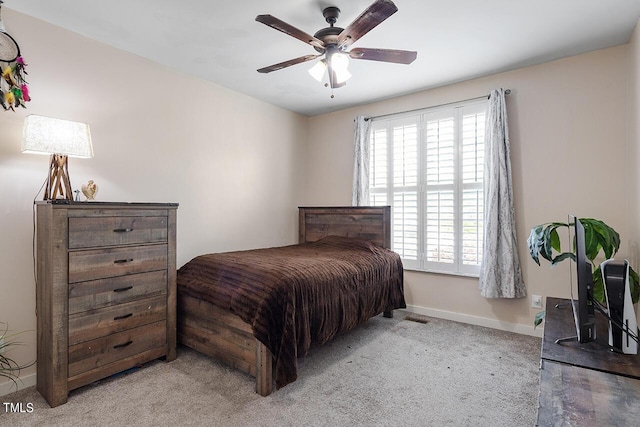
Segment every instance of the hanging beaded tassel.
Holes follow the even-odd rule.
[[[21,107],[26,108],[25,103],[31,101],[28,85],[25,76],[28,74],[25,69],[26,65],[24,58],[20,55],[20,51],[18,46],[14,39],[7,33],[2,20],[0,7],[0,30],[4,39],[15,44],[17,55],[11,62],[7,62],[0,60],[0,104],[5,111],[10,110],[15,111],[14,108]],[[0,6],[3,2],[0,0]]]

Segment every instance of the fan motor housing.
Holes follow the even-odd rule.
[[[323,15],[327,23],[329,23],[331,27],[332,26],[336,23],[340,13],[340,9],[337,7],[328,7],[324,9],[323,10]]]
[[[337,45],[338,41],[338,36],[343,30],[343,28],[330,26],[332,27],[327,27],[320,30],[315,33],[313,36],[323,41],[325,48],[332,45]],[[316,47],[314,48],[319,52],[324,52],[325,49]]]
[[[340,14],[340,8],[331,6],[323,9],[323,15],[326,21],[330,26],[319,30],[313,35],[318,39],[322,40],[325,48],[313,47],[319,52],[324,52],[328,47],[332,47],[338,44],[338,36],[343,30],[343,28],[337,27],[334,26]]]

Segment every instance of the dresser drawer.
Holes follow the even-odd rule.
[[[115,217],[69,217],[69,249],[87,248],[133,244],[156,243],[168,242],[167,216],[123,216]]]
[[[73,315],[69,316],[69,345],[74,345],[82,342],[151,323],[157,322],[166,319],[166,297],[162,296],[141,300]]]
[[[72,377],[87,371],[98,368],[139,353],[155,348],[166,346],[166,322],[161,321],[150,324],[70,346],[68,352],[68,377]]]
[[[69,252],[69,262],[68,279],[69,283],[80,282],[137,273],[167,269],[167,245],[148,245],[150,246],[128,247],[75,251]]]
[[[166,295],[167,289],[167,271],[162,270],[116,277],[69,284],[69,314],[71,315],[112,305],[125,303],[140,299],[162,295]]]

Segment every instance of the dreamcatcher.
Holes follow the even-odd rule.
[[[25,103],[31,100],[25,76],[27,75],[25,70],[26,64],[23,58],[20,54],[20,49],[16,41],[7,33],[1,18],[1,6],[4,1],[0,0],[0,100],[0,104],[5,111],[10,110],[15,111],[14,108],[19,107],[26,108]]]

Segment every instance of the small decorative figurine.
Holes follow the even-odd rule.
[[[82,192],[85,196],[87,201],[91,201],[95,200],[95,196],[98,190],[98,186],[97,185],[93,180],[89,180],[87,184],[84,184],[81,186]]]

